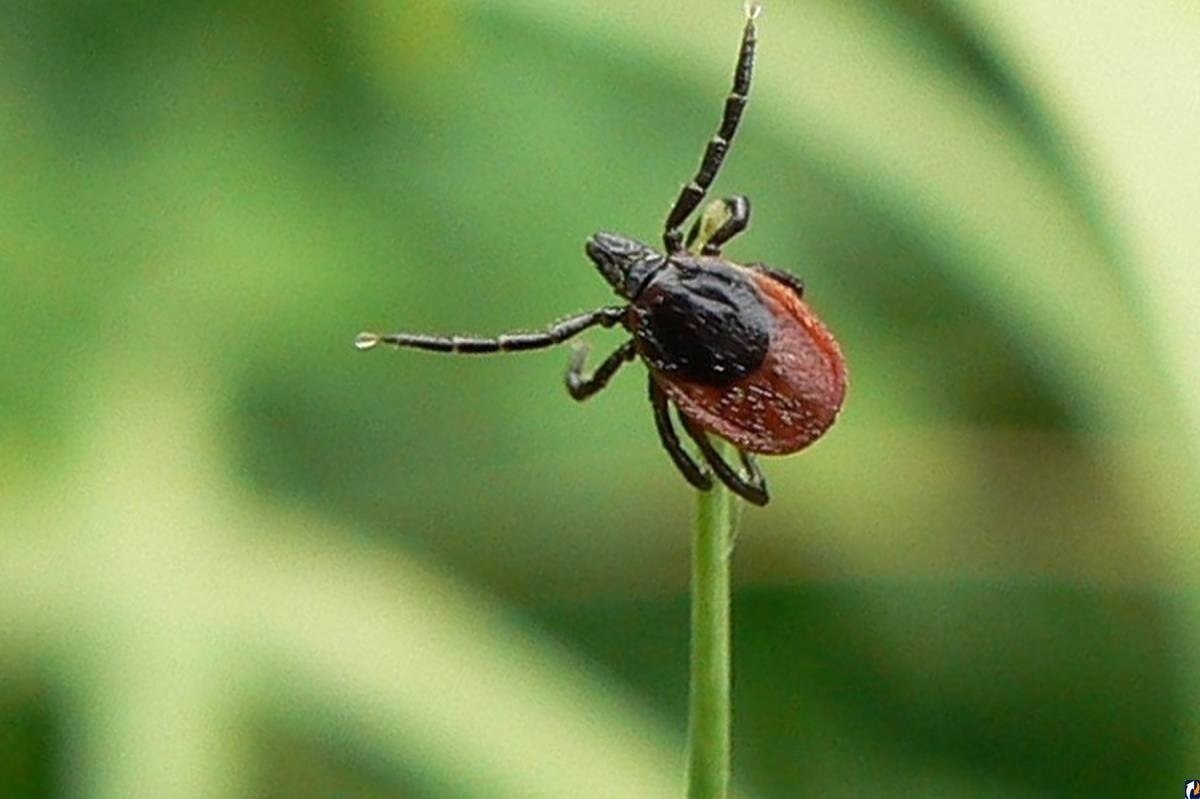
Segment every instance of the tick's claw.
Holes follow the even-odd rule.
[[[381,343],[381,336],[375,333],[366,331],[361,333],[355,338],[354,345],[357,350],[364,351],[372,349]]]

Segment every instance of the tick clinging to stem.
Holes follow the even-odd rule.
[[[577,347],[570,360],[565,382],[571,397],[583,401],[603,388],[624,363],[640,357],[649,368],[649,396],[661,442],[684,477],[699,490],[711,490],[713,474],[746,500],[763,506],[769,500],[766,485],[752,453],[776,455],[796,452],[819,438],[834,422],[844,399],[846,368],[837,343],[803,299],[803,284],[796,276],[760,263],[739,264],[721,257],[721,247],[748,226],[749,200],[740,194],[713,202],[698,216],[684,239],[682,227],[703,200],[729,149],[747,101],[755,52],[758,5],[749,5],[733,82],[718,132],[708,143],[696,177],[684,186],[666,218],[662,251],[620,234],[600,232],[587,239],[584,251],[624,303],[565,318],[538,332],[514,332],[488,338],[401,333],[360,333],[355,344],[365,351],[381,344],[449,353],[476,354],[541,349],[561,343],[594,326],[625,328],[633,335],[589,374],[585,374],[586,349]],[[725,462],[711,442],[710,433],[725,438],[739,449],[742,471]],[[669,410],[673,402],[684,430],[697,445],[703,464],[681,447]]]

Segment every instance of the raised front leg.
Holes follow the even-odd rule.
[[[666,220],[663,241],[668,254],[680,251],[682,247],[682,225],[699,204],[712,184],[729,149],[747,102],[751,79],[756,41],[755,20],[762,9],[756,4],[747,4],[747,16],[734,76],[732,89],[726,101],[721,123],[717,133],[708,144],[698,171],[693,180],[683,187]]]

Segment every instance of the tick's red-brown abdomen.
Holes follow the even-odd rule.
[[[655,378],[685,416],[745,451],[773,455],[793,453],[814,442],[833,424],[843,403],[847,381],[845,364],[837,341],[792,288],[767,275],[754,273],[752,278],[774,323],[766,359],[756,371],[726,386],[704,385],[656,374]]]

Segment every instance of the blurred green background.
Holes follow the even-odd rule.
[[[668,797],[682,794],[691,494],[658,446],[637,364],[584,407],[562,390],[563,351],[473,361],[408,352],[354,353],[350,341],[362,327],[480,333],[530,327],[613,299],[581,252],[587,234],[608,228],[656,242],[666,210],[718,122],[743,20],[737,0],[236,2],[5,2],[0,45],[0,793],[4,797]],[[1190,0],[1072,3],[1043,0],[772,0],[760,22],[760,59],[749,110],[716,192],[751,195],[754,224],[727,254],[795,270],[850,360],[851,390],[841,422],[810,452],[765,462],[775,501],[745,512],[735,558],[735,780],[740,796],[1170,796],[1199,771],[1200,568],[1200,7]],[[600,352],[621,339],[603,331],[589,336]]]

